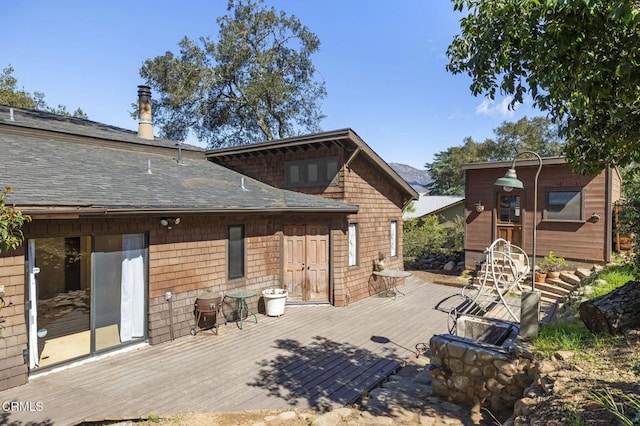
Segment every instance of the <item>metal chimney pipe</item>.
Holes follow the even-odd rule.
[[[153,131],[151,100],[151,87],[144,85],[138,85],[138,99],[139,115],[138,136],[145,139],[154,140]]]

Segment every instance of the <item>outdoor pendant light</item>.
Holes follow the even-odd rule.
[[[523,182],[518,179],[516,173],[515,166],[511,167],[513,168],[508,169],[504,177],[497,179],[495,183],[496,186],[502,186],[505,192],[510,192],[515,188],[520,189],[524,188]]]

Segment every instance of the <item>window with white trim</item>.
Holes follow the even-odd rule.
[[[390,226],[390,256],[393,257],[397,256],[397,221],[391,221]]]
[[[357,266],[357,256],[358,252],[357,247],[357,223],[350,223],[348,226],[348,266]]]

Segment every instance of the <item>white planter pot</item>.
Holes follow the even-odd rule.
[[[264,300],[265,308],[265,312],[267,316],[279,316],[284,314],[285,303],[288,295],[288,291],[283,289],[267,289],[262,292]]]

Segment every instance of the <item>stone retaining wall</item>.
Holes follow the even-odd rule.
[[[523,395],[523,391],[533,383],[533,360],[528,356],[516,355],[518,351],[516,346],[503,347],[479,342],[459,336],[446,334],[433,336],[430,341],[430,356],[433,367],[431,372],[433,394],[462,405],[480,405],[496,412],[513,409],[514,405]]]

